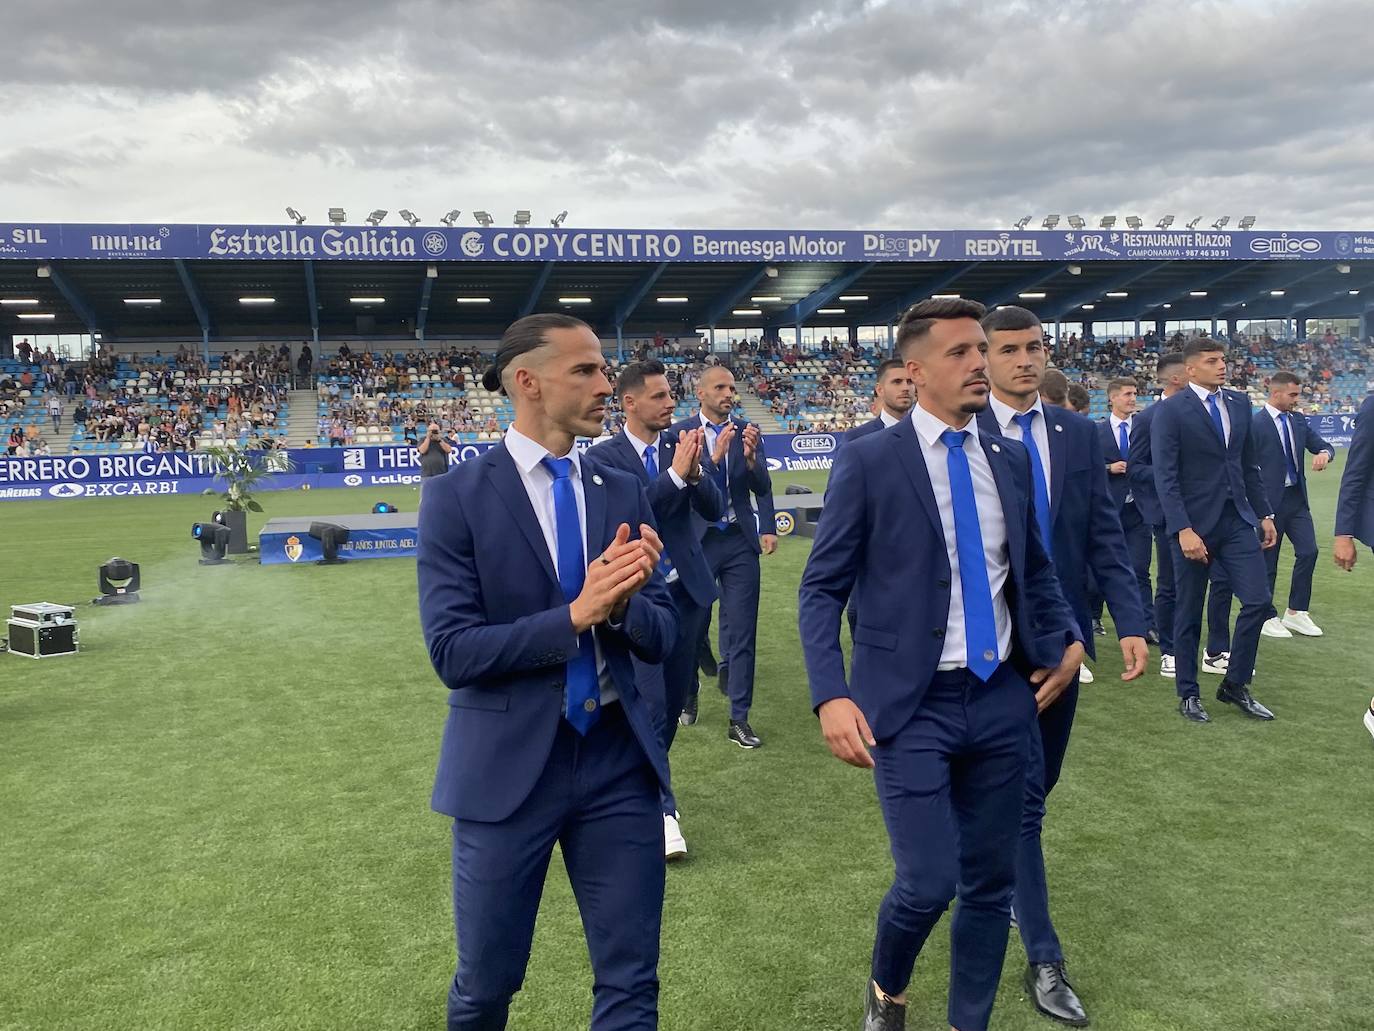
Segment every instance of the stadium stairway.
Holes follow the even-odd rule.
[[[764,432],[773,432],[776,425],[776,420],[767,406],[757,396],[741,393],[740,397],[745,419],[761,427]]]
[[[318,395],[315,389],[289,391],[286,426],[288,446],[296,448],[306,446],[307,442],[315,443],[317,437],[318,419]]]

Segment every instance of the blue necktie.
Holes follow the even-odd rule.
[[[713,477],[721,493],[725,503],[725,511],[722,518],[714,524],[718,528],[723,530],[728,528],[730,522],[728,517],[731,505],[728,482],[728,450],[725,461],[716,466]],[[727,426],[728,419],[719,425],[707,422],[718,438],[720,434]]]
[[[1296,462],[1289,420],[1289,413],[1285,412],[1280,415],[1283,431],[1283,444],[1286,461],[1288,477],[1294,485],[1299,484],[1299,472]]]
[[[654,445],[646,445],[643,454],[643,458],[646,471],[651,482],[657,479],[659,473],[656,453],[658,448]],[[658,567],[659,572],[666,577],[673,568],[665,547],[662,553]]]
[[[546,457],[540,461],[553,477],[553,492],[555,512],[558,576],[565,601],[570,603],[581,593],[586,574],[582,531],[573,484],[570,478],[572,459]],[[598,720],[600,713],[599,683],[593,635],[590,630],[579,635],[579,654],[566,664],[565,718],[579,734],[585,735]]]
[[[947,466],[951,491],[963,605],[967,669],[986,682],[999,666],[997,630],[978,514],[968,459],[963,446],[968,431],[945,430],[939,437],[948,449]]]
[[[1224,425],[1218,405],[1217,393],[1213,393],[1208,395],[1207,401],[1211,418],[1217,433],[1224,446],[1226,445],[1226,438]]]
[[[1123,461],[1127,460],[1129,452],[1129,439],[1126,421],[1118,424],[1118,444],[1120,456]]]
[[[1038,446],[1032,432],[1032,425],[1037,412],[1033,409],[1026,413],[1013,415],[1013,420],[1020,426],[1023,442],[1029,453],[1035,498],[1036,516],[1045,550],[1048,555],[1051,549],[1052,525],[1047,477]]]

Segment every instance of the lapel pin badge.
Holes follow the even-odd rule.
[[[994,443],[990,445],[992,451],[996,453],[1000,453],[1000,446]]]
[[[1063,428],[1061,424],[1056,424],[1055,427],[1056,432],[1063,432]]]
[[[600,486],[604,483],[602,479],[598,474],[593,474],[592,481],[595,485]]]

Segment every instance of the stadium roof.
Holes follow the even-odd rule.
[[[533,311],[568,310],[581,315],[607,336],[688,335],[705,326],[730,331],[769,326],[884,326],[910,304],[934,294],[957,294],[991,304],[1023,303],[1049,322],[1361,317],[1374,307],[1374,233],[1169,231],[791,231],[533,229],[340,226],[0,225],[0,334],[100,332],[106,339],[366,336],[404,339],[496,336],[514,318]]]

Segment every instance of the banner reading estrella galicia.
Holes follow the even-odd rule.
[[[864,262],[1160,260],[1374,259],[1374,231],[1081,230],[1077,231],[915,230],[911,231],[456,228],[442,227],[0,223],[0,259],[113,259],[130,258],[284,260],[591,262],[859,261]]]

